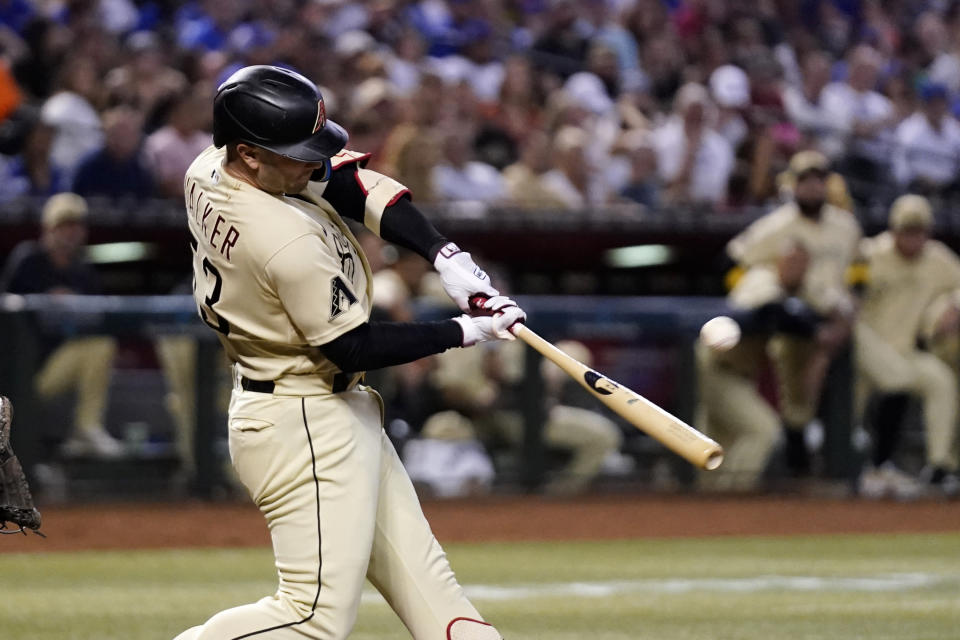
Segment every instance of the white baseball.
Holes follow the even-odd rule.
[[[700,338],[702,342],[710,348],[717,351],[726,351],[737,345],[741,336],[741,331],[737,322],[728,316],[719,316],[713,318],[705,323],[700,330]]]

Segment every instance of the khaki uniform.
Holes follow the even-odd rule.
[[[788,203],[756,221],[729,243],[728,254],[748,271],[756,268],[774,270],[778,258],[787,243],[798,242],[810,253],[810,263],[798,296],[815,310],[823,314],[853,311],[852,297],[846,282],[846,271],[858,254],[858,245],[862,235],[859,224],[850,213],[828,204],[823,207],[819,221],[802,216],[796,203]],[[780,388],[781,415],[790,426],[801,427],[815,417],[818,399],[811,396],[804,374],[814,349],[810,340],[788,336],[776,336],[770,344],[770,352],[776,371]]]
[[[473,415],[472,425],[482,441],[501,440],[514,447],[521,447],[524,436],[524,422],[517,406],[497,406],[493,402],[501,397],[501,383],[512,384],[518,382],[523,374],[525,346],[518,341],[497,344],[493,353],[482,349],[450,350],[437,356],[438,367],[433,374],[433,382],[457,408],[466,410]],[[585,490],[599,473],[607,454],[618,451],[622,441],[622,433],[615,423],[600,413],[586,408],[565,405],[551,399],[548,404],[542,436],[545,445],[570,452],[572,458],[558,477],[545,487],[547,493],[572,494]],[[500,370],[493,378],[487,374],[484,359],[495,358],[495,367]]]
[[[359,374],[342,374],[316,347],[368,321],[371,305],[371,277],[368,264],[347,226],[323,196],[327,183],[311,183],[298,197],[270,195],[232,177],[222,169],[226,151],[208,147],[186,173],[185,190],[190,229],[194,245],[195,297],[204,321],[216,330],[235,368],[236,382],[229,409],[230,455],[239,477],[269,523],[280,583],[276,593],[257,602],[220,612],[203,625],[181,633],[182,640],[251,637],[344,639],[352,632],[366,578],[379,590],[417,640],[447,640],[447,627],[456,618],[482,619],[464,595],[424,517],[412,485],[382,427],[382,403],[377,392],[358,383]],[[384,208],[406,189],[388,177],[360,168],[357,176],[367,193],[364,225],[377,233]],[[335,168],[364,158],[346,150],[332,160]],[[273,381],[273,393],[247,390],[252,381]]]
[[[701,474],[700,481],[704,489],[744,491],[756,488],[780,433],[780,417],[758,391],[757,381],[766,360],[770,335],[744,335],[736,346],[725,352],[714,351],[698,341],[695,350],[699,389],[696,425],[705,433],[719,442],[724,447],[724,462],[719,469]],[[728,300],[734,308],[751,309],[782,298],[786,295],[780,286],[775,272],[768,267],[758,266],[747,272],[730,293]]]
[[[871,389],[886,392],[909,392],[922,396],[925,416],[927,460],[930,465],[957,470],[956,432],[958,405],[957,379],[952,369],[934,354],[917,349],[917,340],[923,331],[932,304],[960,289],[960,260],[942,243],[930,239],[917,259],[907,261],[895,249],[893,234],[886,232],[863,242],[863,253],[868,259],[869,279],[855,333],[857,368],[860,378],[858,382],[858,406],[862,408]]]
[[[75,388],[77,401],[74,414],[75,436],[81,436],[103,430],[103,424],[109,392],[113,362],[116,351],[116,340],[107,336],[92,336],[66,340],[45,360],[35,379],[35,388],[38,395],[45,400]]]

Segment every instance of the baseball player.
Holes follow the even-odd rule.
[[[955,309],[957,294],[960,290],[960,259],[943,244],[929,238],[934,218],[927,198],[912,194],[899,197],[891,206],[888,231],[863,242],[869,274],[860,315],[854,331],[857,364],[859,407],[864,406],[866,394],[871,390],[886,393],[904,392],[919,395],[923,400],[928,476],[936,484],[943,484],[947,475],[956,473],[958,466],[957,438],[958,390],[955,372],[935,354],[916,348],[930,305],[945,295],[953,300],[949,309]],[[883,413],[893,413],[893,423],[879,415],[871,468],[861,476],[861,487],[865,494],[893,493],[899,497],[912,497],[919,491],[915,479],[903,479],[891,463],[901,412],[892,411],[888,402]]]
[[[199,155],[185,177],[184,188],[194,256],[195,296],[203,321],[216,331],[235,368],[235,385],[229,410],[229,448],[238,476],[265,517],[271,533],[280,585],[274,596],[221,612],[177,637],[181,640],[243,638],[346,639],[355,623],[365,578],[380,591],[416,640],[497,640],[501,638],[465,597],[420,508],[414,489],[382,426],[383,406],[379,394],[362,384],[363,372],[486,341],[512,338],[509,328],[527,316],[492,286],[488,276],[458,247],[441,236],[411,203],[406,188],[390,178],[364,168],[367,155],[344,150],[348,133],[326,118],[323,99],[313,83],[298,73],[277,67],[253,66],[238,70],[220,86],[214,100],[214,145]],[[370,322],[371,280],[369,265],[344,219],[357,220],[384,239],[416,251],[434,264],[447,292],[464,312],[473,293],[490,297],[479,314],[430,323]]]
[[[783,246],[775,267],[753,267],[728,294],[729,315],[736,319],[742,332],[739,342],[730,350],[712,349],[699,339],[695,346],[699,391],[696,424],[703,432],[717,440],[724,447],[724,462],[720,469],[700,474],[699,480],[701,488],[722,491],[751,491],[757,489],[781,432],[779,415],[757,389],[757,381],[763,370],[773,334],[809,340],[815,337],[822,319],[796,296],[804,281],[810,260],[810,253],[799,243],[789,242]]]
[[[797,242],[809,252],[810,261],[797,296],[820,314],[833,318],[833,328],[819,331],[817,342],[795,336],[779,335],[774,338],[770,351],[776,370],[780,389],[781,415],[786,429],[788,466],[793,473],[802,475],[808,472],[810,463],[803,441],[803,429],[815,416],[824,377],[832,355],[845,342],[851,326],[854,307],[852,295],[846,282],[846,271],[857,255],[862,232],[853,215],[826,202],[826,181],[829,163],[825,156],[815,151],[802,151],[790,160],[796,178],[793,200],[757,220],[728,244],[727,253],[743,270],[772,268],[786,243]]]
[[[486,350],[450,351],[436,358],[438,366],[431,376],[432,382],[448,406],[469,417],[472,428],[485,443],[502,442],[518,449],[523,443],[524,422],[515,397],[513,402],[503,400],[516,394],[518,384],[523,375],[523,345],[517,342],[502,346],[496,345]],[[541,428],[545,446],[566,451],[570,454],[570,461],[543,489],[548,495],[574,495],[586,491],[600,472],[607,455],[619,450],[622,440],[621,431],[616,424],[597,410],[589,393],[585,399],[578,394],[579,386],[563,388],[570,377],[545,358],[541,366],[545,395],[545,421]],[[573,341],[561,341],[557,347],[589,365],[592,355],[584,344]]]
[[[112,437],[103,425],[107,407],[116,343],[113,337],[92,335],[65,338],[61,335],[41,332],[41,346],[46,357],[33,382],[38,397],[45,400],[75,389],[77,398],[71,435],[61,445],[60,452],[69,456],[92,455],[96,457],[114,458],[124,454],[122,443]],[[101,293],[97,271],[83,258],[86,245],[88,206],[85,199],[74,193],[61,193],[53,196],[44,204],[41,221],[42,233],[39,241],[25,241],[14,249],[0,279],[0,291],[18,294],[46,293],[50,295],[73,294],[91,295]]]

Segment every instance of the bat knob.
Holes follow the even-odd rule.
[[[482,306],[489,298],[481,294],[475,294],[469,298],[469,305],[472,311],[482,311]]]

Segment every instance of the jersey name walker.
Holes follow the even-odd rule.
[[[226,150],[210,147],[200,154],[186,173],[184,186],[193,257],[194,294],[202,320],[218,332],[220,340],[242,376],[255,380],[276,380],[291,376],[317,376],[328,379],[340,371],[315,348],[368,321],[371,308],[371,270],[345,222],[323,195],[327,182],[311,182],[300,195],[271,195],[231,176],[223,168]],[[363,222],[377,227],[388,197],[372,202],[368,197]],[[356,162],[365,156],[343,151],[334,161],[334,166]],[[363,186],[360,174],[369,181],[381,175],[360,168],[357,180]],[[388,186],[396,196],[406,190],[392,180]]]

